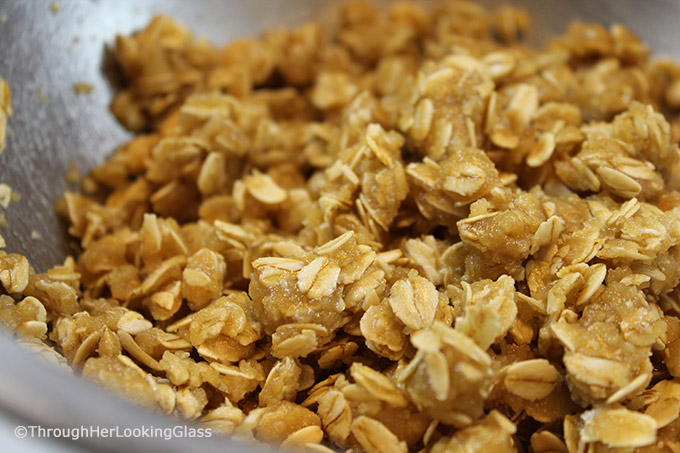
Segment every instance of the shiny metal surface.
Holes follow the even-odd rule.
[[[70,160],[84,173],[100,162],[131,135],[115,122],[107,108],[116,85],[106,51],[117,33],[130,33],[144,26],[153,15],[162,13],[174,16],[200,36],[204,36],[216,43],[223,43],[234,37],[252,35],[265,28],[283,24],[293,25],[326,14],[336,0],[200,0],[121,0],[57,0],[58,11],[54,12],[46,0],[0,0],[0,75],[11,84],[15,114],[10,120],[7,150],[0,156],[0,182],[6,182],[21,194],[22,199],[7,210],[8,227],[2,231],[10,250],[25,254],[39,271],[58,263],[71,251],[63,223],[53,214],[52,203],[66,187],[64,176]],[[76,426],[82,424],[116,424],[133,426],[144,423],[168,427],[174,422],[131,406],[88,384],[65,376],[27,356],[2,335],[0,339],[0,406],[14,417],[48,426]],[[529,39],[537,43],[547,35],[560,33],[569,21],[575,18],[607,24],[622,22],[649,43],[655,53],[680,58],[680,26],[680,0],[519,0],[514,3],[528,7],[533,12],[535,28]],[[144,451],[152,450],[185,451],[196,449],[196,444],[158,440],[89,439],[83,443],[88,449]],[[204,450],[240,451],[239,445],[223,440],[209,439],[198,443]],[[93,93],[76,95],[71,87],[77,82],[86,82],[94,86]],[[502,1],[488,0],[480,2],[495,6]],[[42,239],[31,239],[36,232]]]

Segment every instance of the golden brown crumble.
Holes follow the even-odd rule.
[[[125,126],[140,133],[82,180],[83,194],[66,192],[58,205],[84,252],[43,273],[35,273],[22,255],[0,252],[0,281],[11,296],[0,296],[0,319],[37,353],[141,404],[241,438],[316,452],[343,450],[374,452],[523,451],[545,452],[680,451],[680,191],[680,65],[650,57],[648,48],[624,27],[577,23],[538,51],[520,42],[531,23],[526,12],[506,6],[489,13],[476,4],[453,1],[428,11],[413,3],[397,3],[384,13],[357,1],[341,6],[336,30],[312,23],[293,29],[278,29],[219,48],[197,39],[169,17],[157,17],[137,35],[116,37],[115,53],[127,84],[114,98],[112,110]],[[0,138],[11,112],[8,85],[0,80]],[[103,202],[87,195],[102,189],[109,194]]]

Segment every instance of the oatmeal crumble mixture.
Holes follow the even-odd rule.
[[[473,3],[451,2],[429,12],[413,3],[397,3],[384,13],[354,1],[340,8],[337,30],[309,24],[213,47],[167,17],[157,17],[136,36],[118,36],[114,50],[127,83],[111,105],[122,124],[140,133],[82,181],[82,194],[66,192],[58,205],[83,253],[41,274],[33,271],[25,257],[0,251],[0,280],[9,295],[0,295],[0,319],[33,351],[138,403],[241,438],[315,452],[503,451],[564,452],[680,452],[680,167],[680,67],[671,61],[650,58],[648,48],[624,27],[576,23],[538,52],[519,40],[530,25],[527,13],[508,6],[489,13]],[[0,82],[0,133],[10,112],[8,85]]]

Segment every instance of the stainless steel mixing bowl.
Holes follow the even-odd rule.
[[[271,26],[298,24],[315,17],[327,16],[337,0],[125,0],[115,1],[57,0],[53,9],[47,0],[0,0],[0,75],[11,84],[15,114],[10,120],[7,150],[0,156],[0,182],[5,182],[21,194],[21,201],[11,205],[7,213],[8,227],[1,232],[7,241],[7,250],[25,254],[39,271],[61,262],[72,249],[63,224],[52,211],[54,199],[67,187],[63,176],[71,160],[84,174],[131,136],[109,114],[108,106],[114,90],[111,63],[106,51],[117,33],[130,33],[142,27],[156,14],[163,13],[176,17],[197,34],[220,44],[238,36],[251,35]],[[19,422],[45,426],[70,427],[84,425],[135,427],[146,425],[169,427],[178,422],[145,411],[122,401],[89,383],[61,374],[19,348],[5,335],[0,336],[0,409]],[[560,33],[571,19],[579,19],[609,24],[620,21],[650,44],[655,54],[680,57],[680,0],[520,0],[513,3],[528,7],[533,14],[535,27],[528,38],[536,44],[547,36]],[[132,439],[90,438],[69,444],[68,448],[84,447],[90,450],[169,451],[212,450],[229,451],[254,450],[226,439]],[[71,87],[78,82],[90,83],[95,89],[88,95],[76,95]],[[488,0],[481,2],[494,7],[502,1]]]

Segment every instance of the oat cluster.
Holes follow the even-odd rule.
[[[125,126],[141,132],[82,181],[83,194],[65,193],[59,206],[83,252],[44,273],[35,273],[22,255],[0,256],[0,280],[11,296],[0,296],[0,318],[34,351],[136,402],[243,439],[318,452],[586,452],[680,452],[680,308],[677,288],[680,281],[680,67],[670,61],[650,59],[648,48],[624,27],[575,23],[537,52],[519,40],[530,24],[526,13],[508,6],[489,13],[473,3],[450,2],[428,12],[413,3],[397,3],[384,13],[355,1],[340,8],[333,28],[310,23],[295,29],[277,29],[218,48],[198,39],[168,17],[158,17],[134,37],[117,37],[115,52],[128,85],[114,99],[112,109]]]

